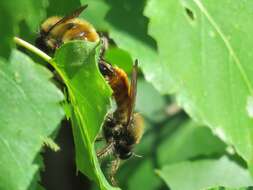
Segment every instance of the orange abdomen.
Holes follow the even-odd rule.
[[[114,69],[115,75],[109,78],[109,83],[113,91],[113,95],[116,103],[117,104],[117,108],[115,112],[115,116],[117,119],[117,120],[122,122],[123,123],[127,122],[128,108],[131,102],[129,91],[129,83],[127,75],[122,69],[115,67]]]

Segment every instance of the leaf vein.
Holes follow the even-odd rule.
[[[234,61],[240,72],[246,85],[248,89],[250,94],[252,94],[253,90],[252,84],[251,84],[249,79],[240,61],[233,48],[229,42],[229,41],[226,37],[224,33],[223,33],[221,29],[208,12],[207,10],[201,2],[200,0],[193,0],[199,8],[201,12],[205,15],[207,19],[217,32],[220,36],[228,50],[234,60]]]

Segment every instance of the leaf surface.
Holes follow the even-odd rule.
[[[13,45],[13,40],[12,38],[19,33],[18,29],[18,25],[20,21],[24,20],[30,29],[34,32],[38,30],[40,22],[45,18],[46,14],[46,9],[48,2],[47,0],[36,1],[32,0],[16,0],[14,1],[0,1],[0,14],[1,12],[0,21],[0,29],[1,27],[0,34],[1,38],[0,39],[1,46],[0,47],[0,56],[8,57],[10,53],[11,48]]]
[[[56,52],[54,60],[58,68],[62,73],[63,79],[67,85],[69,96],[73,109],[71,118],[75,143],[76,157],[76,161],[78,170],[85,174],[92,180],[94,180],[101,189],[113,189],[106,180],[100,168],[96,155],[94,147],[95,138],[99,132],[110,104],[111,91],[98,69],[97,63],[99,48],[97,43],[92,43],[81,41],[73,41],[63,45]]]
[[[253,5],[253,1],[234,1],[226,0],[222,1],[212,0],[203,1],[197,0],[183,1],[185,0],[175,1],[160,0],[160,1],[150,0],[144,14],[150,18],[149,32],[157,41],[159,52],[159,56],[162,61],[162,67],[165,75],[169,75],[175,86],[178,101],[192,118],[203,123],[208,126],[226,142],[234,145],[237,151],[247,162],[252,170],[253,150],[253,121],[248,110],[248,100],[252,95],[253,68],[250,63],[253,57],[249,50],[252,49],[253,39],[250,34],[253,32],[253,24],[249,20],[253,15],[251,8]],[[160,75],[154,69],[154,75]],[[168,94],[174,91],[167,91]]]
[[[35,160],[43,144],[44,139],[55,131],[64,114],[59,102],[63,100],[63,95],[49,80],[52,76],[50,72],[41,66],[37,65],[30,59],[26,56],[18,51],[13,51],[10,58],[10,62],[0,61],[0,95],[1,93],[0,103],[1,107],[0,112],[0,154],[1,152],[0,163],[1,172],[0,179],[0,189],[17,190],[27,190],[34,178],[38,179],[37,174],[39,166]]]
[[[203,160],[192,162],[188,161],[170,165],[165,166],[160,170],[157,171],[158,174],[166,183],[172,190],[180,190],[184,189],[191,190],[201,190],[219,186],[223,186],[231,188],[238,188],[243,187],[252,186],[253,182],[249,172],[245,169],[241,167],[226,157],[223,157],[218,160]]]

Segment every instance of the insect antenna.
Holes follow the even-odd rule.
[[[133,152],[132,154],[134,157],[141,158],[144,156],[140,155],[139,155]]]

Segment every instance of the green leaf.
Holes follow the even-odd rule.
[[[220,187],[214,187],[216,188],[211,188],[207,190],[252,190],[253,188],[253,187],[248,187],[234,188]]]
[[[0,1],[0,29],[1,27],[0,34],[1,38],[0,39],[1,46],[0,47],[0,56],[4,56],[6,57],[8,56],[10,52],[11,46],[13,46],[13,42],[12,37],[13,39],[14,35],[18,34],[18,24],[21,20],[25,20],[30,29],[35,32],[39,27],[39,25],[42,19],[46,17],[46,13],[45,9],[47,5],[47,0],[42,0],[38,1],[32,0],[16,0],[14,1]]]
[[[80,7],[80,0],[63,1],[65,2],[63,4],[61,0],[48,0],[49,4],[47,8],[47,15],[48,17],[53,16],[65,16],[69,14],[73,11]]]
[[[0,62],[0,95],[1,93],[0,103],[1,107],[0,112],[0,165],[1,170],[0,181],[0,189],[17,190],[25,190],[29,187],[39,168],[35,161],[35,159],[43,144],[43,139],[53,133],[56,129],[64,114],[59,102],[63,100],[63,95],[49,80],[51,76],[50,72],[41,66],[34,64],[33,61],[23,54],[17,51],[13,51],[10,58],[10,62],[5,64],[4,60]]]
[[[100,168],[94,148],[94,144],[95,138],[100,129],[109,105],[110,101],[111,92],[103,77],[98,70],[97,61],[97,56],[99,51],[98,44],[81,41],[73,41],[63,45],[56,52],[54,60],[58,67],[67,86],[71,103],[73,107],[73,113],[71,118],[74,136],[76,153],[76,161],[78,169],[92,180],[96,182],[101,189],[113,189],[106,180]]]
[[[41,181],[40,172],[45,170],[45,166],[44,165],[42,156],[39,153],[36,158],[35,158],[33,163],[36,163],[34,164],[39,165],[40,169],[40,171],[37,171],[35,175],[34,174],[33,179],[30,184],[28,189],[26,190],[45,190],[44,187],[42,187],[40,183]]]
[[[163,165],[177,162],[182,161],[200,156],[206,156],[221,155],[225,153],[226,146],[218,137],[214,136],[209,128],[201,126],[191,121],[192,122],[186,122],[180,126],[164,126],[167,127],[172,127],[176,128],[169,138],[167,137],[162,138],[161,142],[157,148],[157,150],[159,165]]]
[[[198,190],[207,189],[212,187],[223,186],[231,188],[247,187],[253,185],[253,181],[249,173],[246,169],[242,168],[230,160],[226,157],[223,157],[218,160],[204,160],[192,162],[187,161],[171,165],[164,166],[162,169],[157,171],[158,174],[166,183],[172,190],[180,190],[184,189],[191,190]]]
[[[153,121],[157,121],[158,122],[167,117],[166,112],[166,103],[164,97],[162,97],[159,93],[152,85],[142,78],[138,80],[137,98],[136,103],[136,109],[139,113]],[[155,103],[156,104],[152,103],[155,99]]]
[[[168,84],[168,80],[169,76],[163,74],[163,70],[157,55],[156,46],[156,42],[147,34],[147,30],[148,20],[142,13],[147,0],[142,0],[137,2],[133,0],[124,0],[119,2],[110,0],[109,1],[101,0],[81,0],[81,5],[88,4],[88,8],[80,15],[80,18],[84,18],[94,25],[97,30],[101,31],[105,31],[109,33],[109,37],[113,39],[120,48],[125,51],[129,52],[134,59],[139,59],[140,65],[142,69],[145,74],[145,78],[150,82],[157,85],[155,87],[164,92],[170,89],[170,87],[164,88],[165,85]],[[59,14],[63,15],[71,11],[67,11],[65,5],[64,6],[63,11]],[[52,2],[58,1],[60,0],[50,0],[50,4]],[[156,73],[160,73],[160,75],[154,75],[154,69]],[[149,65],[153,65],[155,67],[150,68]],[[50,16],[55,11],[51,11]],[[122,65],[120,62],[116,65]],[[116,60],[110,57],[111,59]]]
[[[155,87],[161,91],[165,92],[171,88],[168,84],[169,76],[164,74],[164,72],[161,66],[159,58],[157,53],[157,49],[156,42],[147,34],[148,18],[143,15],[143,10],[147,0],[123,0],[119,1],[107,0],[110,7],[105,19],[109,26],[109,35],[116,43],[118,47],[130,53],[133,59],[138,59],[146,80],[156,85]],[[156,74],[160,72],[160,75]]]
[[[111,47],[113,48],[109,48],[105,53],[105,60],[112,64],[112,65],[117,66],[124,70],[126,73],[130,74],[132,70],[133,61],[129,53],[121,49],[116,47]]]
[[[133,190],[139,189],[152,190],[158,189],[161,185],[162,181],[157,177],[155,173],[153,164],[151,159],[147,158],[138,158],[142,160],[137,163],[139,164],[135,164],[129,160],[121,169],[120,176],[120,181],[123,185],[122,189]],[[126,175],[127,177],[127,182],[126,179]]]
[[[109,5],[103,0],[81,0],[79,1],[83,4],[82,5],[88,4],[88,8],[82,13],[80,17],[90,22],[96,29],[96,30],[103,31],[107,31],[109,27],[107,22],[104,21],[107,11],[108,13],[109,7]]]
[[[150,34],[157,40],[160,58],[162,61],[164,75],[169,75],[174,84],[177,95],[178,101],[191,117],[210,127],[226,142],[234,145],[237,151],[247,162],[252,170],[252,166],[253,153],[252,149],[253,143],[253,122],[246,110],[248,99],[253,93],[252,87],[253,73],[252,66],[249,64],[252,60],[252,56],[248,51],[252,49],[253,39],[249,34],[253,32],[253,24],[247,19],[253,16],[252,10],[253,2],[249,0],[243,1],[231,1],[227,0],[219,1],[208,0],[203,2],[196,0],[184,1],[150,0],[144,14],[150,18]],[[160,75],[154,69],[154,75]],[[168,94],[173,91],[167,91]]]

